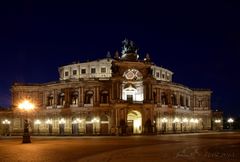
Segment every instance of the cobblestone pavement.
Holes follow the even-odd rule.
[[[240,161],[240,133],[229,132],[225,133],[211,133],[203,134],[171,135],[145,136],[120,136],[98,137],[97,136],[91,137],[32,137],[32,144],[21,144],[21,137],[0,137],[0,162],[49,162],[69,162],[73,161],[86,162],[136,162],[143,162],[147,161],[156,162],[163,161],[170,162],[174,161],[183,162],[187,161],[192,162],[218,161],[222,162],[229,161],[235,162]]]

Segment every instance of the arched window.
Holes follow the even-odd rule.
[[[154,104],[158,103],[157,102],[157,97],[156,92],[153,92],[153,96]]]
[[[172,93],[171,98],[172,105],[177,105],[177,99],[175,94],[173,94]]]
[[[93,91],[87,91],[85,94],[85,104],[93,104]]]
[[[180,97],[180,106],[184,106],[184,98],[181,94]]]
[[[58,95],[58,100],[57,105],[64,105],[65,103],[65,94],[63,92]]]
[[[77,91],[73,91],[75,92],[72,92],[71,97],[71,104],[73,105],[77,105],[78,103],[78,99],[79,93]]]
[[[105,90],[101,92],[101,96],[100,103],[105,104],[107,104],[109,101],[108,97],[109,99],[109,94],[107,90]]]
[[[47,106],[52,106],[53,104],[53,100],[54,98],[52,94],[50,94],[47,98]]]
[[[168,101],[167,96],[165,92],[162,92],[161,96],[161,100],[163,105],[168,105]]]

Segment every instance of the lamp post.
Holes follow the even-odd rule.
[[[59,132],[60,130],[60,135],[64,135],[65,131],[64,133],[64,129],[66,121],[64,118],[60,118],[62,119],[59,121],[59,130],[60,128]]]
[[[52,120],[48,119],[47,119],[45,123],[48,125],[48,130],[50,136],[52,133]]]
[[[41,123],[41,122],[38,118],[34,123],[36,126],[37,124],[37,133],[39,136],[40,131],[39,127]]]
[[[186,119],[185,117],[182,121],[183,124],[184,122],[184,133],[186,130],[186,128],[188,121],[187,117]]]
[[[5,135],[9,135],[9,126],[11,122],[7,119],[6,118],[3,122],[2,120],[2,124],[3,124],[5,129],[4,134]]]
[[[232,129],[232,123],[235,121],[231,118],[230,118],[226,121],[229,123],[230,127],[229,129]]]
[[[81,123],[81,120],[79,118],[75,119],[72,123],[72,134],[77,135],[79,134],[79,123]]]
[[[195,121],[192,117],[190,120],[191,130],[192,133],[193,131],[193,126]]]
[[[31,143],[31,141],[29,131],[29,127],[28,116],[28,112],[34,109],[35,108],[34,104],[31,103],[27,100],[23,101],[23,102],[19,104],[18,108],[22,110],[26,113],[26,118],[24,120],[24,127],[23,138],[22,143]]]
[[[180,121],[179,118],[175,118],[173,121],[174,127],[174,132],[176,133],[178,131],[177,128],[177,123],[181,122]]]
[[[92,121],[94,125],[94,134],[98,133],[96,131],[96,124],[99,123],[99,120],[95,118],[92,120]]]
[[[197,131],[197,129],[199,121],[200,120],[196,119],[194,120],[195,126],[194,128],[196,129],[194,129],[196,133]]]
[[[215,124],[216,128],[214,129],[219,130],[220,130],[220,126],[221,120],[220,119],[216,119],[214,120]]]
[[[167,132],[166,131],[166,124],[168,120],[166,119],[168,118],[164,118],[160,121],[162,121],[163,133]]]

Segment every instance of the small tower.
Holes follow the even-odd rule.
[[[109,58],[107,59],[111,58],[111,54],[109,50],[106,55],[106,58]]]
[[[120,52],[116,51],[114,57],[114,59],[119,60],[119,53]]]
[[[145,59],[144,57],[144,62],[149,63],[151,62],[151,59],[149,53],[147,53]]]

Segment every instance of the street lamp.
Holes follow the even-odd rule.
[[[60,135],[64,135],[64,129],[66,121],[64,118],[61,118],[59,122],[60,131]]]
[[[199,120],[200,119],[196,119],[194,120],[195,126],[195,131],[197,131]]]
[[[217,119],[213,122],[217,123],[221,123],[221,120],[219,119]]]
[[[48,131],[50,135],[52,132],[52,120],[48,119],[47,119],[45,123],[48,125]]]
[[[187,123],[188,123],[188,119],[186,118],[185,117],[182,121],[183,124],[184,122],[184,131],[186,131]],[[181,127],[181,129],[182,129],[182,128]]]
[[[29,127],[28,116],[28,111],[30,111],[34,109],[35,107],[36,106],[27,100],[24,100],[23,102],[18,105],[18,107],[21,111],[22,110],[26,112],[26,119],[24,119],[24,126],[23,139],[22,143],[31,143],[29,131]]]
[[[39,135],[40,131],[39,127],[41,123],[41,122],[38,118],[34,123],[36,126],[37,124],[37,132]]]
[[[234,121],[232,118],[230,118],[226,121],[229,123],[230,127],[231,130],[232,124]]]
[[[190,120],[191,130],[192,133],[193,131],[193,126],[195,122],[195,121],[192,117]]]
[[[95,118],[92,120],[92,122],[94,125],[94,134],[96,134],[96,124],[99,123],[99,120]]]
[[[179,118],[175,118],[173,121],[174,127],[174,132],[178,131],[177,130],[177,123],[181,122],[180,121]]]
[[[78,118],[76,118],[72,123],[72,134],[76,134],[74,135],[79,134],[79,123],[83,122]]]
[[[167,132],[166,131],[166,123],[168,122],[167,118],[164,118],[160,121],[162,121],[163,133]]]
[[[4,135],[8,135],[9,133],[9,126],[11,122],[7,119],[4,119],[6,120],[2,121],[3,126],[4,124],[5,130]]]
[[[214,121],[215,125],[215,129],[218,130],[222,129],[220,127],[221,120],[219,119],[215,119]]]

